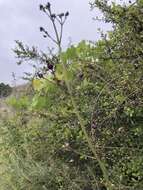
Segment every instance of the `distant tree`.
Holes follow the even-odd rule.
[[[0,97],[6,97],[10,95],[12,91],[12,89],[8,84],[0,83]]]

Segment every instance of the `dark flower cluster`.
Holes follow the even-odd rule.
[[[48,3],[45,5],[40,4],[39,7],[40,10],[44,12],[49,14],[50,18],[55,19],[58,17],[58,18],[63,19],[63,17],[67,18],[69,16],[69,12],[68,11],[65,13],[61,13],[56,15],[55,13],[52,13],[51,6],[50,2],[46,2]]]
[[[51,4],[49,2],[45,5],[40,4],[39,7],[41,11],[42,11],[48,16],[52,23],[53,23],[56,36],[56,39],[51,36],[43,27],[40,27],[40,32],[43,32],[44,33],[43,37],[46,38],[46,37],[50,38],[53,42],[57,44],[61,44],[62,32],[63,26],[66,20],[69,15],[69,12],[68,11],[64,13],[63,12],[59,14],[57,14],[53,13],[51,8]],[[61,31],[60,29],[61,33],[59,32],[58,34],[58,27],[56,26],[58,22],[59,26],[60,24]]]

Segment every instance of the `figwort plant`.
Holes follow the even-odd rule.
[[[107,188],[110,190],[114,189],[113,188],[113,186],[109,179],[108,172],[105,166],[105,163],[102,161],[101,160],[96,151],[96,147],[93,145],[92,141],[87,132],[84,124],[84,120],[81,116],[75,101],[73,96],[72,89],[70,85],[70,83],[68,79],[68,74],[66,65],[67,63],[62,60],[62,58],[59,59],[63,67],[63,71],[66,85],[71,99],[74,110],[75,113],[79,121],[80,125],[85,137],[89,147],[95,158],[97,160],[100,167],[102,171],[104,179],[105,179]],[[55,34],[55,39],[51,34],[50,36],[49,32],[42,27],[40,27],[40,31],[43,33],[43,37],[46,38],[48,37],[51,40],[56,44],[58,48],[58,52],[59,56],[60,57],[62,52],[62,44],[63,28],[66,20],[69,15],[69,12],[58,14],[53,13],[52,10],[51,4],[49,2],[45,5],[40,4],[39,8],[42,11],[48,16],[53,26],[53,27]],[[60,32],[58,29],[57,23],[58,24],[60,25]]]
[[[63,28],[68,16],[69,16],[69,12],[68,11],[64,13],[57,14],[53,13],[51,8],[51,4],[49,2],[45,5],[40,4],[39,6],[40,10],[46,14],[49,18],[53,26],[54,31],[55,33],[55,37],[52,36],[45,28],[41,27],[40,28],[40,32],[44,33],[43,34],[43,37],[46,38],[48,37],[50,39],[58,46],[59,50],[60,53],[61,49],[61,46],[63,34]],[[58,28],[57,23],[60,27],[59,31]]]

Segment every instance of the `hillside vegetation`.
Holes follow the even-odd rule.
[[[3,83],[0,83],[0,98],[2,98],[6,97],[10,95],[12,91],[12,88],[10,86]]]
[[[61,44],[62,40],[61,33],[56,34],[56,38],[52,39],[57,45],[58,49],[58,53],[49,55],[43,52],[39,51],[34,47],[31,48],[18,41],[15,51],[18,58],[18,63],[21,64],[26,61],[38,61],[41,65],[32,77],[28,72],[27,75],[31,83],[31,87],[18,97],[12,97],[8,99],[8,103],[15,111],[13,117],[2,120],[0,133],[1,137],[1,165],[0,190],[110,190],[143,190],[143,72],[143,0],[132,2],[130,0],[128,5],[109,4],[103,0],[97,0],[90,4],[92,8],[98,7],[104,13],[104,22],[108,22],[113,24],[113,30],[107,34],[101,33],[101,38],[97,43],[82,41],[77,46],[73,45],[63,52]],[[56,27],[56,22],[58,22],[62,28],[69,15],[68,11],[59,15],[52,13],[51,3],[44,5],[40,5],[40,10],[48,15],[54,27],[55,32],[58,31]],[[40,26],[40,30],[45,38],[51,38],[46,29]]]

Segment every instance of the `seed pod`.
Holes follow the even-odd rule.
[[[54,19],[56,18],[56,15],[55,14],[51,14],[51,18]]]
[[[40,32],[43,32],[44,30],[44,28],[42,27],[40,27]]]
[[[64,13],[62,13],[58,15],[60,19],[61,18],[64,16]]]
[[[69,12],[68,11],[65,13],[65,17],[69,16]]]
[[[44,8],[42,4],[40,4],[39,7],[40,10],[42,11]]]
[[[53,65],[52,64],[48,64],[48,68],[49,70],[53,70]]]
[[[45,35],[42,36],[45,38],[47,38],[47,36]]]
[[[50,10],[51,6],[52,5],[48,2],[45,7],[46,7],[46,9]]]
[[[45,12],[45,8],[41,3],[39,7],[40,10]]]

